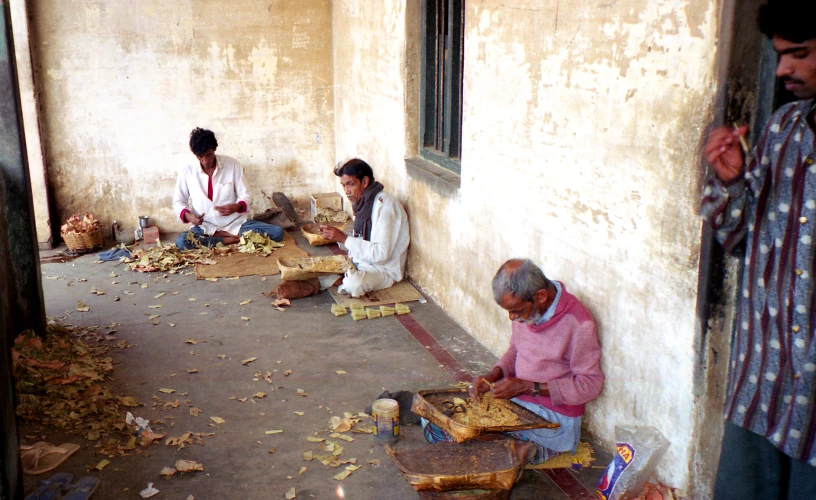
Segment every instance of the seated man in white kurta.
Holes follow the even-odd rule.
[[[334,226],[320,225],[322,236],[344,245],[357,269],[347,271],[338,290],[353,297],[359,297],[369,292],[387,288],[403,279],[409,241],[409,229],[407,215],[400,203],[391,195],[383,191],[383,185],[375,181],[371,167],[364,160],[354,159],[335,169],[335,175],[339,177],[345,193],[352,205],[355,217],[353,234],[350,236]]]
[[[177,247],[182,250],[195,248],[196,245],[215,246],[219,243],[226,244],[237,243],[244,232],[250,231],[265,235],[276,241],[281,241],[284,235],[283,230],[278,226],[248,219],[251,197],[243,182],[243,172],[240,163],[232,157],[214,154],[218,145],[213,131],[197,128],[190,133],[190,148],[198,161],[187,164],[179,173],[173,199],[173,210],[183,221],[191,224],[191,229],[180,234],[176,241]]]

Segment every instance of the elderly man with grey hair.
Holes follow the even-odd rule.
[[[507,311],[512,324],[512,333],[508,349],[488,373],[474,378],[470,387],[470,396],[477,400],[489,390],[495,398],[510,399],[550,421],[560,424],[558,429],[539,429],[510,433],[511,437],[535,443],[538,449],[532,463],[540,463],[563,452],[575,453],[580,439],[582,417],[586,403],[599,396],[605,379],[600,368],[600,352],[595,321],[584,305],[559,282],[549,280],[537,265],[528,259],[513,259],[503,263],[493,279],[492,286],[495,301]],[[438,427],[423,421],[425,436],[431,442],[450,440],[450,436]]]

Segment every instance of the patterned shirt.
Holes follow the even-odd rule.
[[[778,449],[787,455],[816,466],[816,357],[813,281],[816,271],[816,250],[813,237],[816,232],[816,137],[806,118],[814,108],[814,100],[802,100],[786,105],[774,113],[751,157],[744,175],[726,184],[713,176],[706,184],[701,211],[711,224],[719,241],[728,250],[738,254],[744,247],[745,263],[740,290],[741,295],[732,346],[725,416],[728,421],[768,438]]]

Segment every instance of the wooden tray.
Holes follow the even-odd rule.
[[[386,451],[403,477],[417,491],[441,491],[479,489],[492,490],[510,490],[523,471],[524,464],[518,455],[515,441],[511,439],[484,441],[477,440],[462,444],[447,442],[437,443],[409,450],[396,451],[390,446],[386,446]]]
[[[320,224],[307,224],[301,227],[301,231],[302,235],[306,238],[310,245],[315,246],[321,246],[330,244],[335,242],[321,236],[319,229]]]
[[[511,426],[501,425],[468,425],[457,422],[443,413],[442,402],[452,400],[455,396],[466,400],[469,396],[467,392],[456,389],[446,389],[442,390],[430,390],[418,391],[415,395],[411,410],[416,414],[427,419],[449,433],[459,444],[483,434],[544,428],[558,428],[559,424],[550,422],[521,406],[511,401],[506,401],[508,408],[515,412],[523,423],[518,425]]]
[[[284,257],[277,260],[278,266],[281,271],[281,279],[285,281],[292,281],[305,280],[330,274],[343,274],[349,269],[354,267],[351,261],[346,255],[336,255],[338,256],[315,257],[297,258],[299,257]]]

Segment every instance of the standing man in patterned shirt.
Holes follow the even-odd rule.
[[[736,130],[724,127],[713,130],[703,152],[714,173],[705,186],[702,212],[714,230],[718,241],[730,252],[744,255],[745,262],[730,362],[730,372],[725,410],[725,429],[714,499],[816,499],[816,343],[814,337],[816,308],[813,282],[816,277],[816,124],[814,113],[816,86],[816,1],[772,0],[759,11],[760,30],[770,38],[779,57],[776,74],[799,100],[786,105],[774,113],[747,163],[740,145],[747,126]]]

